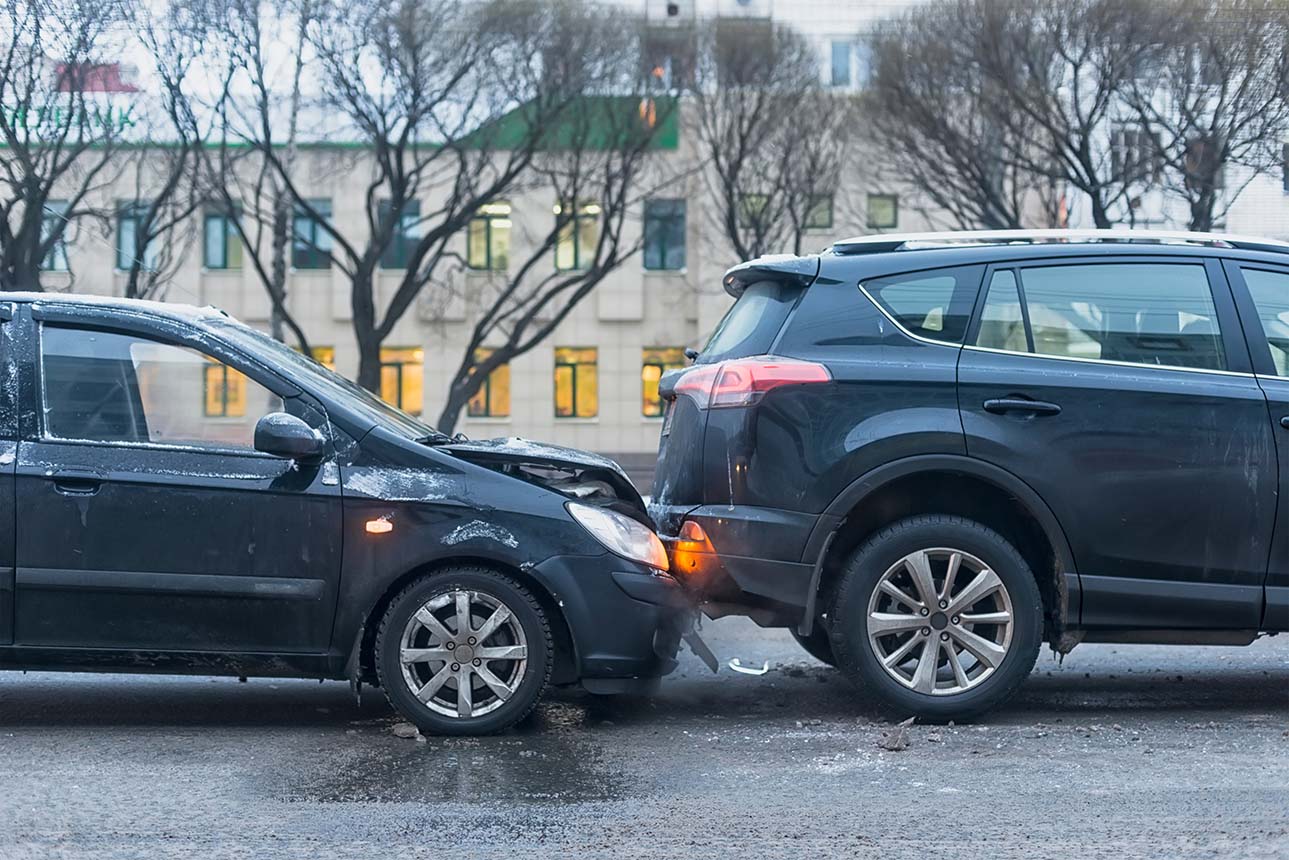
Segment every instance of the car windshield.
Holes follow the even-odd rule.
[[[411,439],[447,439],[446,435],[405,412],[389,404],[372,393],[307,356],[264,334],[234,320],[222,318],[207,321],[237,345],[270,364],[285,365],[292,373],[306,376],[308,385],[336,397],[343,397],[368,418],[383,427]]]

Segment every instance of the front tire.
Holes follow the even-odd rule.
[[[1042,636],[1042,604],[1036,581],[1021,554],[999,534],[976,522],[948,515],[924,515],[902,520],[877,532],[854,552],[843,571],[829,632],[839,667],[857,684],[894,712],[935,721],[969,718],[991,709],[1008,699],[1033,669]]]
[[[394,598],[384,616],[376,640],[376,664],[380,682],[392,706],[424,733],[440,735],[475,735],[496,733],[516,724],[532,711],[548,683],[552,664],[553,642],[548,619],[533,595],[520,584],[488,568],[462,566],[438,572],[413,582]]]

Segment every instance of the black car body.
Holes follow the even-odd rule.
[[[763,258],[731,269],[724,283],[737,302],[695,364],[662,381],[668,404],[651,513],[673,549],[673,572],[708,600],[708,614],[749,613],[766,625],[789,626],[810,651],[849,670],[893,705],[930,716],[963,715],[994,704],[1028,672],[1033,657],[1015,657],[994,694],[925,677],[881,671],[911,640],[893,634],[884,644],[855,601],[879,587],[892,594],[904,586],[879,582],[893,542],[972,540],[1015,568],[1037,588],[1033,634],[1010,627],[1007,633],[1067,650],[1080,641],[1249,643],[1259,634],[1289,627],[1289,477],[1289,244],[1225,236],[1055,231],[875,237],[839,243],[816,256]],[[956,647],[952,601],[929,592],[897,605],[930,621],[886,620]],[[942,590],[952,552],[930,553],[933,571],[925,581]],[[939,674],[960,669],[941,657]],[[843,595],[848,578],[865,582]],[[887,612],[874,596],[870,612]],[[1025,610],[1009,609],[1018,625]]]
[[[610,552],[571,512],[608,523],[649,549],[644,505],[620,467],[595,455],[513,439],[479,443],[448,439],[313,362],[213,309],[56,295],[0,294],[0,668],[221,673],[378,681],[382,628],[403,596],[466,595],[468,625],[457,645],[474,648],[489,607],[510,607],[493,622],[526,642],[526,657],[508,640],[513,699],[474,719],[418,712],[414,695],[392,700],[425,729],[437,731],[489,731],[523,717],[548,680],[605,693],[638,689],[670,670],[688,611],[664,568]],[[452,633],[455,604],[407,635],[406,649],[444,646],[429,630]],[[456,663],[422,665],[450,703]],[[464,663],[488,669],[488,653]]]

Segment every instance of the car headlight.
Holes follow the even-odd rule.
[[[627,516],[611,510],[574,502],[566,503],[566,508],[576,521],[611,552],[630,560],[642,563],[663,571],[668,570],[669,564],[667,554],[659,538],[650,528]]]

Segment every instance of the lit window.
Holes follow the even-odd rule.
[[[381,267],[385,269],[407,269],[419,239],[420,205],[418,200],[405,201],[388,245],[384,249],[381,259]],[[385,200],[378,204],[378,219],[383,229],[391,217],[391,201]]]
[[[833,195],[824,195],[811,195],[808,199],[809,203],[804,220],[804,228],[809,229],[830,229],[833,225]]]
[[[204,369],[204,414],[208,417],[244,417],[246,413],[247,376],[223,364],[208,358],[212,363]]]
[[[686,263],[686,210],[684,200],[664,199],[646,200],[645,207],[643,263],[648,270],[682,270]]]
[[[738,219],[740,226],[746,227],[758,224],[764,216],[769,200],[768,195],[756,193],[745,193],[740,196],[738,207]]]
[[[214,270],[237,269],[242,268],[242,245],[237,229],[235,219],[241,215],[237,211],[230,215],[225,212],[207,212],[204,221],[204,256],[203,263],[205,268]]]
[[[422,348],[382,348],[380,354],[380,394],[383,399],[413,415],[418,415],[422,412],[423,399],[424,353]]]
[[[868,228],[873,229],[891,229],[898,226],[898,196],[890,194],[871,194],[867,195],[868,220]]]
[[[852,82],[852,42],[836,40],[831,42],[831,71],[830,82],[833,87],[849,87]]]
[[[67,271],[69,267],[65,237],[66,223],[66,215],[69,205],[66,200],[48,200],[45,204],[41,232],[41,243],[48,242],[52,236],[59,236],[52,244],[42,260],[41,269],[47,271]]]
[[[511,226],[511,204],[507,202],[494,202],[481,207],[469,223],[467,231],[467,264],[471,269],[503,271],[508,268]]]
[[[565,204],[556,204],[553,210],[558,220],[569,219],[559,226],[556,250],[556,268],[560,270],[572,270],[589,268],[595,256],[599,237],[599,221],[602,209],[599,204],[592,202],[579,202],[575,215],[570,218],[564,213]]]
[[[324,225],[324,221],[329,221],[332,215],[332,208],[330,199],[316,199],[308,201],[316,216],[303,206],[297,206],[294,212],[293,221],[292,266],[297,269],[326,269],[331,267],[331,236]]]
[[[470,399],[467,406],[467,414],[471,417],[508,417],[510,413],[510,369],[508,363],[502,363],[493,370],[483,382],[479,390]],[[480,362],[487,359],[495,350],[484,348],[475,350],[475,361]]]
[[[140,239],[140,232],[150,204],[144,201],[128,201],[117,204],[117,229],[116,268],[123,271],[129,271],[137,259],[142,269],[148,271],[155,271],[158,265],[159,243],[152,239]],[[140,240],[145,244],[140,247]]]
[[[595,417],[598,413],[598,348],[581,348],[556,347],[555,352],[554,386],[555,390],[555,417]]]
[[[644,349],[642,355],[642,414],[647,417],[659,417],[663,415],[663,407],[659,392],[659,383],[663,374],[667,371],[685,366],[686,360],[683,347],[656,347]]]
[[[310,345],[313,360],[330,370],[335,370],[335,348],[330,346],[318,346]],[[293,347],[296,351],[300,351],[298,347]]]

